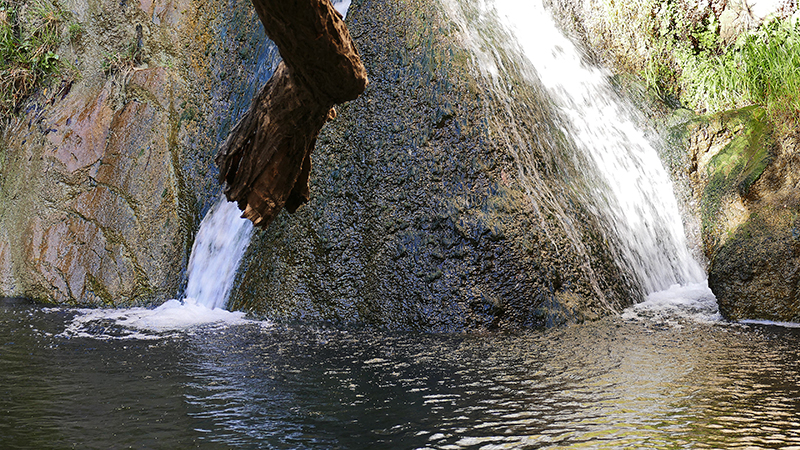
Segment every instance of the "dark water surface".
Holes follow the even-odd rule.
[[[163,335],[114,340],[114,324],[97,321],[86,325],[87,338],[63,334],[76,311],[41,307],[22,300],[0,300],[0,449],[173,449],[196,448],[276,449],[647,448],[800,448],[800,330],[773,326],[661,322],[613,318],[590,324],[515,336],[490,334],[442,335],[273,326],[259,322],[192,329]]]

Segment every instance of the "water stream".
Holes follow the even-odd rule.
[[[587,64],[581,52],[557,27],[542,1],[492,0],[477,2],[442,0],[445,10],[460,29],[463,43],[472,51],[475,63],[486,81],[485,85],[505,106],[521,100],[525,89],[543,91],[539,101],[549,101],[558,117],[557,125],[570,148],[554,165],[574,167],[573,177],[582,177],[582,201],[592,207],[617,245],[620,262],[633,270],[647,294],[667,289],[674,285],[692,285],[705,283],[705,273],[689,252],[679,210],[670,179],[653,147],[631,118],[634,113],[612,89],[608,71]],[[559,202],[535,173],[526,180],[549,211],[561,216]],[[509,139],[517,155],[523,176],[535,170],[519,149],[533,146],[525,140],[546,139],[542,135],[526,137],[517,131],[516,141]],[[513,123],[519,120],[509,106],[507,116],[500,119]],[[560,144],[551,144],[551,153],[559,153],[555,148]],[[574,239],[576,247],[582,246],[577,235]],[[569,219],[563,218],[564,227],[569,227]],[[575,237],[575,231],[568,229],[567,233]],[[517,79],[511,77],[512,72],[520,75]],[[558,133],[550,131],[551,140]]]
[[[227,201],[222,195],[208,212],[201,223],[195,239],[187,269],[186,301],[193,301],[210,309],[225,308],[229,294],[232,288],[240,261],[250,241],[253,229],[252,223],[248,220],[241,218],[241,212],[236,203]]]

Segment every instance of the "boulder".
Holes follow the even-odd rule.
[[[777,133],[762,107],[753,106],[699,118],[689,123],[688,144],[691,161],[690,175],[700,207],[704,250],[709,259],[709,287],[715,292],[722,315],[730,320],[757,319],[784,321],[800,321],[800,300],[797,295],[800,277],[800,177],[796,169],[799,163],[796,139]]]

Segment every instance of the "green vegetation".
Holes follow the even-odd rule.
[[[737,195],[741,197],[747,196],[751,187],[759,178],[774,158],[772,132],[772,126],[764,109],[759,106],[751,106],[746,108],[731,110],[711,116],[710,120],[719,121],[724,129],[742,129],[725,147],[712,157],[707,166],[709,180],[704,190],[701,203],[701,216],[704,233],[715,241],[712,245],[717,245],[723,233],[728,232],[725,221],[720,219],[724,206],[725,198]],[[709,247],[708,252],[712,251]]]
[[[139,63],[140,52],[135,40],[126,47],[124,51],[111,54],[109,53],[104,53],[104,58],[102,62],[102,69],[105,74],[122,73],[128,72],[132,69]]]
[[[736,39],[725,40],[719,18],[722,11],[706,7],[702,8],[690,7],[678,0],[594,0],[592,6],[597,12],[591,15],[589,25],[599,32],[595,46],[609,49],[617,64],[641,75],[645,82],[665,100],[678,101],[695,110],[711,113],[757,104],[763,106],[776,123],[786,124],[786,131],[798,127],[800,114],[800,23],[777,19],[769,20],[756,29],[743,33]]]
[[[53,0],[0,0],[0,111],[4,116],[15,109],[39,84],[45,82],[53,75],[59,74],[63,65],[56,50],[61,42],[61,31],[68,17]],[[74,29],[70,26],[70,34]]]
[[[727,47],[712,47],[695,54],[684,51],[678,54],[678,61],[682,70],[680,79],[685,91],[683,98],[694,107],[717,111],[752,104],[762,105],[780,123],[800,117],[800,29],[797,24],[793,25],[782,21],[773,21],[763,25],[755,32],[741,35],[734,45]]]

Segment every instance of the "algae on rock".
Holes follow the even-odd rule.
[[[797,175],[787,176],[797,162],[796,145],[789,142],[778,143],[772,122],[762,107],[753,106],[697,118],[677,127],[684,129],[685,144],[691,158],[690,173],[701,214],[704,250],[709,259],[709,285],[717,297],[721,313],[728,319],[762,319],[792,321],[800,319],[798,299],[798,274],[800,270],[800,236],[797,219],[800,215],[800,198]]]

